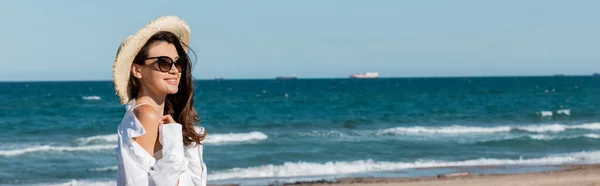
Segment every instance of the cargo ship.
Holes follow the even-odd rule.
[[[298,79],[298,77],[294,74],[291,76],[277,76],[276,79],[279,80],[289,80]]]
[[[354,79],[368,79],[379,78],[379,73],[377,72],[364,72],[366,73],[362,73],[352,74],[350,77]]]

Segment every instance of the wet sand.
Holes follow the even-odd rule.
[[[437,186],[441,185],[448,186],[497,186],[501,185],[522,186],[562,186],[566,185],[573,186],[586,185],[584,186],[596,185],[600,186],[600,164],[592,164],[588,165],[581,165],[565,166],[565,168],[560,170],[533,173],[513,174],[487,174],[483,175],[475,174],[470,174],[467,172],[460,172],[454,175],[431,177],[401,178],[341,178],[334,182],[319,182],[288,184],[289,185],[312,185],[316,186],[320,185],[349,186],[394,186],[398,185],[407,186]]]

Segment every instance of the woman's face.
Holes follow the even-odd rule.
[[[160,69],[156,59],[148,59],[144,61],[145,65],[141,65],[133,64],[138,67],[132,67],[132,72],[135,77],[139,79],[142,85],[143,86],[154,95],[160,95],[173,94],[177,93],[180,80],[181,76],[181,73],[173,64],[168,72],[164,72]],[[149,48],[147,58],[151,58],[155,57],[164,56],[170,57],[174,61],[180,58],[175,47],[173,44],[166,42],[158,42],[153,44]]]

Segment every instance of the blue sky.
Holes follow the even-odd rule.
[[[176,15],[187,21],[192,30],[192,47],[198,56],[193,73],[197,79],[209,79],[219,75],[229,79],[250,78],[272,78],[276,76],[296,74],[301,77],[313,78],[324,77],[346,77],[353,72],[378,71],[385,77],[432,76],[487,76],[512,75],[589,74],[600,71],[600,24],[598,24],[600,1],[559,1],[541,0],[519,1],[473,1],[326,0],[283,1],[279,0],[237,1],[169,1],[158,2],[136,1],[65,1],[21,1],[4,2],[0,8],[0,50],[2,55],[0,81],[111,80],[113,62],[117,48],[122,40],[159,16]]]

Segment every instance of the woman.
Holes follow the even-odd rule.
[[[156,185],[160,186],[167,185],[206,185],[206,167],[202,158],[202,141],[206,136],[202,127],[197,132],[194,127],[198,121],[197,114],[193,106],[193,86],[190,61],[186,50],[190,42],[190,29],[185,23],[174,15],[157,19],[126,39],[119,48],[115,62],[113,72],[115,88],[122,104],[127,103],[125,116],[118,127],[118,133],[119,139],[116,151],[118,163],[118,185]]]

